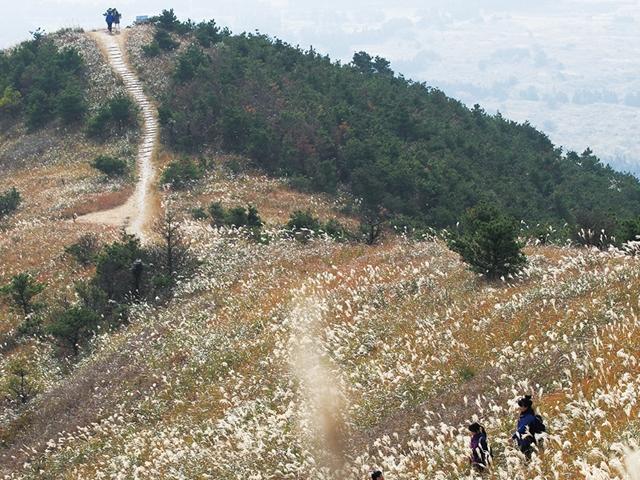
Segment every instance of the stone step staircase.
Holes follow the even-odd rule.
[[[117,37],[103,32],[96,32],[94,37],[106,52],[108,61],[113,70],[122,78],[124,86],[139,108],[143,121],[140,141],[136,160],[137,174],[137,184],[134,192],[125,204],[108,211],[96,212],[80,217],[80,221],[103,223],[124,227],[127,232],[137,235],[143,242],[146,237],[146,230],[151,220],[151,202],[150,195],[155,174],[153,159],[157,144],[159,127],[157,117],[157,109],[145,94],[142,84],[126,61],[118,41]]]

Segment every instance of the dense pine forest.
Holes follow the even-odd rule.
[[[561,230],[565,237],[581,230],[605,231],[623,241],[634,238],[640,207],[640,185],[634,176],[618,172],[601,163],[592,151],[566,153],[529,124],[518,124],[499,115],[488,115],[478,104],[470,109],[440,91],[394,73],[386,59],[358,51],[349,65],[261,34],[232,34],[211,21],[198,24],[178,21],[170,10],[156,18],[155,41],[145,50],[150,58],[186,44],[177,57],[169,93],[161,102],[160,115],[166,143],[176,151],[195,155],[211,149],[245,155],[254,165],[274,175],[289,177],[292,185],[302,190],[330,192],[345,188],[360,199],[363,212],[389,212],[396,225],[448,227],[456,224],[467,209],[483,201],[496,206],[510,216],[545,230],[549,225]],[[0,117],[5,120],[20,118],[31,128],[39,128],[57,117],[65,124],[83,120],[87,110],[82,59],[74,49],[58,49],[48,37],[36,31],[32,40],[0,55]],[[89,120],[87,133],[96,138],[110,126],[100,113]]]
[[[32,40],[24,42],[11,51],[0,51],[0,119],[22,117],[30,128],[38,128],[59,117],[64,123],[71,124],[82,120],[87,110],[87,103],[85,97],[86,82],[83,59],[75,49],[69,48],[60,49],[41,30],[32,33]]]
[[[71,29],[64,29],[49,36],[39,29],[32,33],[32,38],[7,51],[0,51],[0,126],[5,127],[24,125],[29,132],[39,131],[48,126],[62,126],[70,131],[81,129],[91,139],[103,142],[112,134],[121,134],[130,127],[136,127],[136,110],[130,98],[120,92],[111,92],[108,96],[90,99],[87,63],[76,46],[59,46],[55,40],[74,33]],[[0,168],[7,167],[3,163],[0,158]]]
[[[499,115],[489,115],[478,105],[470,109],[440,91],[394,73],[386,59],[358,52],[346,66],[310,49],[306,51],[262,34],[232,35],[211,22],[199,24],[181,23],[166,14],[158,20],[156,37],[165,38],[165,48],[172,49],[178,42],[166,44],[167,35],[192,43],[178,57],[170,91],[162,103],[161,117],[167,142],[178,151],[197,153],[211,147],[246,155],[258,166],[276,175],[286,175],[300,188],[331,192],[343,185],[361,199],[365,208],[377,210],[381,207],[395,215],[396,222],[419,226],[447,227],[455,224],[465,210],[481,201],[495,204],[516,219],[559,227],[567,223],[578,228],[616,230],[618,220],[634,218],[640,213],[640,185],[634,176],[613,171],[587,149],[584,153],[566,152],[551,143],[547,136],[526,123],[520,125]]]

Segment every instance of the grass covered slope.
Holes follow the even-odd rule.
[[[179,151],[195,153],[215,149],[244,154],[271,174],[293,176],[296,186],[332,192],[343,183],[372,210],[382,206],[409,223],[441,227],[454,225],[464,211],[482,200],[494,203],[519,220],[550,223],[554,225],[596,223],[592,219],[608,215],[634,219],[640,212],[640,185],[633,176],[619,173],[604,165],[588,150],[583,154],[563,153],[541,132],[526,124],[518,124],[499,116],[488,115],[478,106],[470,110],[440,91],[393,74],[386,60],[359,52],[350,65],[341,65],[311,50],[305,51],[264,35],[251,34],[231,35],[212,24],[183,24],[166,20],[158,22],[157,31],[169,36],[176,45],[166,53],[145,59],[147,72],[159,63],[166,70],[167,58],[172,58],[175,65],[171,82],[165,90],[160,111],[166,143]]]
[[[0,479],[186,478],[263,479],[303,478],[362,479],[376,466],[393,480],[469,478],[467,424],[477,419],[487,427],[495,454],[494,478],[590,478],[626,480],[621,469],[627,447],[640,444],[640,418],[638,414],[640,331],[640,258],[615,250],[527,245],[528,267],[506,282],[489,282],[473,274],[440,239],[413,240],[389,232],[375,245],[316,236],[294,236],[281,230],[292,212],[300,208],[319,216],[323,224],[334,218],[353,229],[358,221],[347,212],[342,198],[293,190],[285,180],[237,171],[243,156],[203,154],[201,177],[181,190],[162,190],[163,201],[178,219],[177,227],[198,262],[193,272],[175,275],[173,288],[160,296],[132,293],[133,266],[142,253],[116,248],[113,281],[102,286],[117,291],[117,299],[89,297],[89,302],[126,308],[128,315],[120,324],[98,321],[84,325],[83,338],[72,346],[60,342],[49,327],[39,336],[16,336],[21,319],[6,294],[0,297]],[[24,201],[0,231],[0,285],[5,285],[13,274],[27,270],[46,285],[37,298],[45,328],[87,302],[72,285],[97,275],[99,261],[82,265],[64,250],[85,234],[94,233],[99,248],[118,236],[113,228],[62,220],[61,206],[85,204],[87,191],[77,185],[108,193],[113,183],[77,174],[87,168],[81,154],[102,144],[78,142],[77,155],[50,164],[29,156],[28,167],[11,165],[11,179],[20,178]],[[544,452],[527,465],[509,440],[515,424],[514,398],[532,392],[549,430]],[[265,225],[260,236],[246,230],[213,226],[205,211],[212,202],[225,210],[255,204]],[[187,28],[170,23],[169,40],[193,34],[207,48],[212,61],[226,47],[216,41],[229,37],[209,23]],[[16,362],[23,361],[35,393],[22,405],[11,390],[21,375]],[[323,63],[368,81],[399,82],[386,76]],[[184,43],[172,53],[159,53],[165,69],[191,47]],[[164,265],[146,263],[143,283],[164,270]],[[132,37],[153,41],[153,30],[135,29]],[[90,85],[107,85],[111,78],[92,75]],[[165,86],[145,76],[153,92]],[[191,218],[196,207],[206,213],[198,222]],[[84,44],[89,38],[77,33],[72,41]],[[64,129],[56,138],[77,139]],[[85,61],[95,49],[80,48]],[[50,172],[29,182],[31,172]],[[601,180],[597,164],[592,179]],[[171,161],[165,151],[160,162]]]
[[[49,386],[48,391],[32,402],[1,454],[6,478],[337,478],[361,479],[376,465],[394,479],[459,479],[468,474],[466,424],[473,419],[483,421],[490,433],[496,457],[496,479],[539,475],[544,478],[623,478],[616,473],[626,446],[640,440],[637,400],[639,390],[638,260],[618,253],[553,247],[528,248],[531,264],[521,280],[512,284],[488,284],[477,279],[439,242],[413,242],[397,238],[372,248],[317,239],[306,244],[284,239],[262,245],[200,223],[184,222],[182,228],[203,263],[193,279],[182,282],[166,309],[141,305],[133,310],[131,325],[117,333],[101,335],[93,341],[93,355],[84,358],[67,378]],[[551,435],[542,456],[526,466],[508,440],[516,418],[512,402],[521,392],[534,392]]]
[[[0,192],[15,186],[22,195],[23,206],[13,217],[6,220],[4,227],[16,224],[26,227],[34,219],[51,221],[71,218],[74,213],[79,215],[122,203],[128,196],[132,176],[107,177],[90,165],[96,157],[107,155],[132,164],[136,151],[136,131],[131,129],[110,129],[105,125],[103,138],[95,138],[87,134],[86,127],[113,98],[122,98],[125,91],[93,40],[81,32],[66,30],[49,35],[39,36],[8,51],[0,52],[0,85],[5,86],[5,90],[18,92],[15,105],[0,107]],[[64,109],[67,90],[72,91],[77,102],[74,106],[83,108],[67,118]],[[35,107],[48,110],[35,114]]]
[[[95,43],[88,35],[77,31],[64,30],[38,37],[9,50],[0,52],[0,82],[5,90],[14,88],[19,93],[15,105],[0,107],[0,194],[16,188],[22,201],[16,211],[0,219],[0,285],[4,286],[16,273],[29,272],[48,285],[43,295],[47,301],[75,281],[85,277],[87,272],[64,253],[66,247],[76,242],[84,234],[93,233],[100,242],[117,238],[117,231],[98,225],[85,225],[81,228],[72,222],[72,216],[112,207],[124,202],[131,193],[132,175],[108,176],[91,166],[96,157],[107,155],[131,164],[135,158],[137,137],[135,129],[113,129],[105,139],[90,138],[85,130],[87,123],[111,98],[121,98],[125,91]],[[65,85],[79,94],[87,112],[67,121],[58,115],[62,92],[59,85]],[[9,310],[4,300],[0,305],[0,351],[20,321]],[[38,101],[30,96],[42,91],[47,97],[46,106],[52,108],[42,121],[32,125],[29,119],[31,104]]]

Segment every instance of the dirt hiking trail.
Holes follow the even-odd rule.
[[[148,239],[148,233],[157,201],[153,185],[156,173],[153,161],[156,151],[158,140],[158,130],[157,109],[145,95],[140,81],[133,72],[125,57],[124,41],[127,33],[113,35],[103,31],[90,32],[90,34],[107,58],[109,64],[112,68],[122,79],[127,90],[140,109],[143,119],[143,123],[136,161],[137,173],[137,181],[134,192],[124,204],[115,208],[91,213],[78,218],[78,222],[85,222],[98,223],[123,227],[128,233],[136,235],[143,242]]]

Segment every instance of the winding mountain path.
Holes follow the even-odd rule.
[[[90,33],[107,57],[108,62],[116,73],[122,77],[125,87],[140,108],[143,118],[142,132],[136,161],[137,169],[137,182],[134,192],[124,204],[113,209],[91,213],[78,218],[78,221],[85,222],[99,223],[124,227],[127,232],[136,235],[144,242],[148,237],[147,233],[151,222],[155,203],[154,198],[153,183],[156,173],[153,160],[158,140],[158,130],[157,109],[149,100],[144,93],[142,85],[128,64],[123,51],[125,35],[111,35],[102,31]]]

